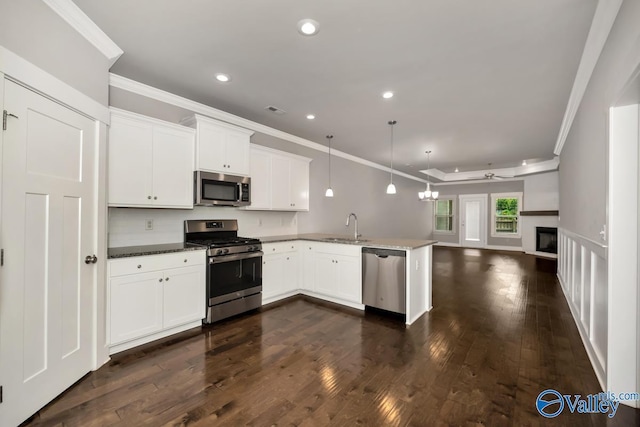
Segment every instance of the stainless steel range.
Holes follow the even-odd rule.
[[[236,234],[238,229],[237,220],[185,220],[184,225],[184,234],[185,242],[195,243],[208,247],[207,280],[207,316],[204,323],[210,323],[260,307],[262,303],[262,245],[258,239],[240,237]]]

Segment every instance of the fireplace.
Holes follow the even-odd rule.
[[[536,252],[544,252],[548,253],[557,254],[557,228],[551,227],[536,227]]]

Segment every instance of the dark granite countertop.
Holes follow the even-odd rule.
[[[133,246],[123,247],[108,248],[108,259],[122,258],[140,256],[160,254],[176,252],[203,250],[208,249],[204,246],[190,243],[179,242],[181,243],[158,244],[152,245]]]

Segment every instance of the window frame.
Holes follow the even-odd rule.
[[[491,193],[491,203],[490,207],[491,211],[491,238],[521,238],[522,234],[521,226],[522,227],[520,211],[522,210],[523,192],[510,192],[508,193]],[[517,220],[517,233],[498,233],[496,230],[496,204],[498,199],[504,199],[507,198],[513,198],[518,199],[518,212],[516,216]]]
[[[457,196],[453,195],[449,196],[439,196],[437,200],[433,204],[433,234],[449,235],[453,235],[457,233],[456,223],[457,213]],[[451,210],[450,218],[451,216],[451,230],[437,230],[437,216],[445,216],[443,215],[437,215],[437,201],[444,201],[449,199],[452,203]]]

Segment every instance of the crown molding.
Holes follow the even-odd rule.
[[[581,59],[570,95],[554,150],[554,155],[560,155],[586,90],[589,82],[621,6],[623,0],[599,0],[587,38]]]
[[[109,61],[112,66],[124,52],[71,0],[44,0],[42,1],[61,17],[73,28],[103,54]]]
[[[317,143],[258,123],[171,93],[130,79],[110,72],[110,86],[143,96],[215,119],[281,139],[321,152],[328,153],[328,147]],[[335,156],[390,173],[390,168],[332,148],[330,153]],[[426,180],[393,169],[393,174],[418,182],[426,183]]]
[[[559,165],[559,157],[554,157],[553,159],[511,168],[494,169],[490,169],[462,172],[446,173],[436,169],[421,170],[420,172],[441,181],[440,183],[434,183],[434,185],[441,185],[446,182],[459,183],[486,182],[490,181],[503,182],[509,179],[527,175],[553,171],[557,170]],[[507,178],[498,180],[487,180],[484,175],[490,172],[497,176]]]

